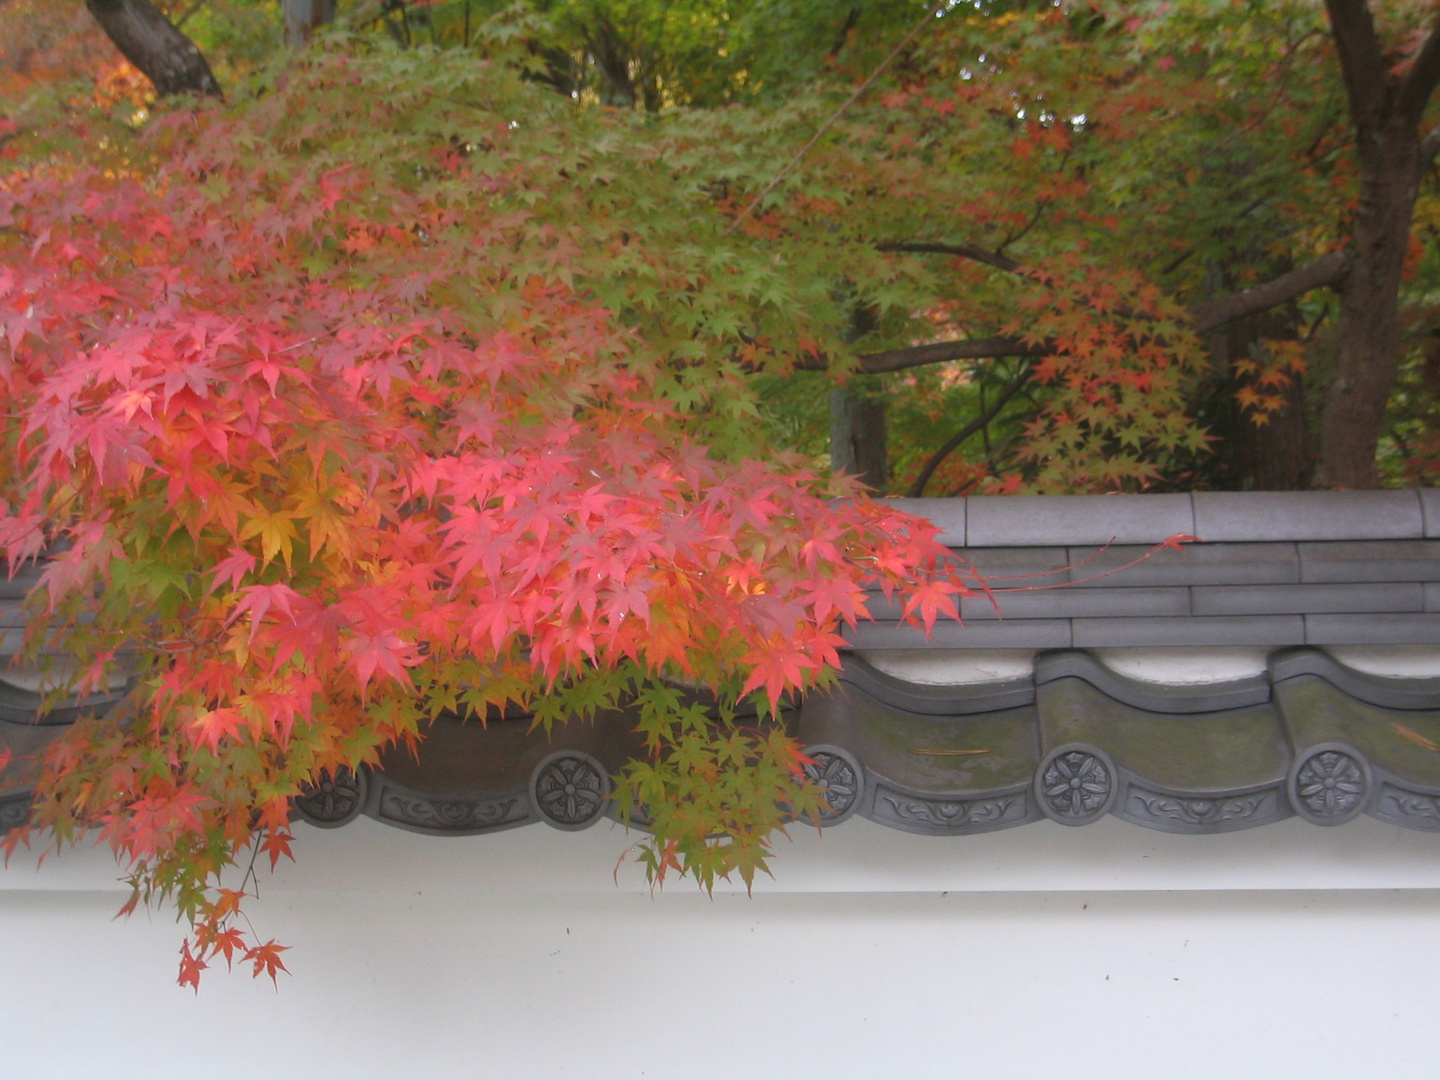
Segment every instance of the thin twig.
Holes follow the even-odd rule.
[[[926,13],[851,95],[825,122],[802,148],[788,161],[767,185],[751,201],[731,223],[726,232],[733,232],[759,205],[763,200],[806,155],[839,119],[868,89],[898,55],[914,38],[929,20],[939,16],[947,5],[943,0],[925,12]]]
[[[1031,218],[1022,228],[1005,239],[995,250],[994,255],[1003,256],[1005,249],[1028,234],[1040,220],[1049,204],[1049,199],[1040,199],[1037,204],[1035,211]],[[1068,151],[1056,172],[1062,171],[1068,160]]]
[[[982,414],[949,439],[925,462],[907,494],[909,498],[923,497],[924,488],[939,465],[970,436],[983,429],[994,419],[1014,395],[1019,392],[1032,371],[1027,364],[1020,373],[1003,391],[997,400],[987,408],[982,407]]]
[[[183,29],[185,24],[204,4],[207,0],[194,0],[190,7],[186,10],[174,24],[176,29]]]
[[[1154,545],[1142,555],[1118,567],[1087,577],[1061,583],[1042,585],[1004,587],[987,591],[997,593],[1045,591],[1088,583],[1109,577],[1141,564],[1166,548],[1178,550],[1178,544],[1194,542],[1197,538],[1188,534],[1174,534],[1166,540]],[[1105,547],[1109,547],[1116,539],[1112,537]]]

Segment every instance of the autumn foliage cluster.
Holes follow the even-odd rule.
[[[619,779],[622,808],[645,810],[651,871],[751,877],[765,865],[769,832],[821,803],[801,782],[799,749],[767,715],[784,695],[814,685],[837,660],[838,626],[864,616],[866,590],[905,590],[907,613],[929,624],[959,593],[930,525],[862,499],[834,503],[795,461],[726,460],[705,448],[636,354],[635,334],[572,282],[567,251],[516,206],[515,178],[481,168],[463,139],[396,141],[415,155],[361,159],[334,151],[352,131],[405,122],[404,105],[371,98],[372,113],[309,108],[337,85],[365,86],[365,63],[342,51],[314,57],[247,111],[184,110],[162,120],[139,156],[94,164],[52,162],[9,175],[0,191],[0,400],[10,419],[0,451],[0,544],[12,565],[46,555],[31,631],[37,648],[61,639],[81,653],[80,692],[130,678],[136,689],[108,721],[80,725],[51,751],[33,819],[63,843],[96,828],[131,868],[136,901],[170,898],[193,923],[180,976],[189,985],[218,957],[274,974],[280,947],[242,932],[237,907],[254,879],[236,860],[276,860],[290,853],[289,798],[324,772],[373,762],[381,748],[422,738],[429,717],[520,705],[550,725],[624,702],[635,706],[650,753]],[[515,125],[483,103],[524,92],[507,70],[469,75],[477,139],[506,140]],[[683,704],[679,685],[708,688],[709,707]],[[762,720],[739,724],[734,708],[749,695]]]

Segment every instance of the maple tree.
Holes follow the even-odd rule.
[[[243,935],[235,918],[251,878],[221,879],[242,850],[276,859],[289,853],[289,798],[323,773],[374,761],[380,747],[419,738],[429,717],[520,705],[548,725],[630,702],[651,752],[620,776],[620,805],[645,812],[651,871],[752,877],[766,865],[771,830],[822,805],[801,780],[799,749],[770,716],[784,695],[811,687],[838,663],[836,626],[864,617],[867,589],[907,590],[907,615],[929,626],[963,590],[931,525],[864,500],[829,503],[798,461],[758,462],[704,447],[682,411],[694,371],[669,363],[590,292],[577,289],[568,238],[526,207],[534,195],[520,157],[501,168],[520,115],[533,122],[545,107],[510,65],[453,65],[440,80],[429,57],[369,58],[341,49],[309,57],[245,110],[182,110],[160,121],[123,162],[51,161],[12,173],[0,191],[0,370],[7,412],[0,539],[12,566],[49,550],[29,632],[39,644],[59,637],[83,659],[79,692],[110,684],[117,666],[137,684],[127,708],[71,731],[50,750],[32,821],[64,843],[97,828],[132,868],[133,903],[169,897],[193,923],[180,974],[188,985],[217,957],[276,973],[279,946]],[[374,88],[371,112],[301,109],[337,85]],[[709,707],[683,702],[675,681],[713,692]],[[761,709],[758,722],[737,723],[736,708],[748,697]],[[435,94],[458,95],[468,104],[434,108]],[[468,128],[488,149],[451,137]]]

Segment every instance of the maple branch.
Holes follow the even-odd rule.
[[[1022,265],[1009,257],[971,244],[950,244],[926,241],[884,241],[876,244],[876,249],[882,252],[927,254],[940,254],[966,258],[1011,273],[1022,273]]]
[[[1340,61],[1344,82],[1357,128],[1368,126],[1375,118],[1371,115],[1382,103],[1386,72],[1385,58],[1368,7],[1367,0],[1325,0]]]
[[[834,63],[838,58],[840,53],[846,44],[857,22],[862,10],[859,6],[855,6],[850,9],[844,23],[826,57],[827,63]]]
[[[1395,107],[1398,114],[1408,124],[1418,124],[1431,96],[1440,80],[1440,20],[1438,18],[1417,54],[1401,86]]]
[[[1035,357],[1048,355],[1054,348],[1046,342],[1033,343],[1016,336],[998,335],[991,337],[948,342],[941,342],[865,354],[858,357],[861,371],[867,373],[883,373],[957,360],[987,359],[1012,356]]]
[[[1197,248],[1191,247],[1186,249],[1163,266],[1159,272],[1159,277],[1164,277],[1175,270],[1193,255]],[[1243,219],[1268,201],[1268,196],[1261,196],[1253,201],[1236,215],[1236,219]],[[1311,156],[1307,153],[1306,157]]]
[[[1419,149],[1422,165],[1430,164],[1440,152],[1440,125],[1438,125],[1425,136],[1420,145]]]
[[[1175,533],[1158,543],[1136,558],[1120,566],[1090,576],[1069,581],[1042,585],[1003,587],[996,589],[986,588],[986,594],[996,593],[1047,591],[1086,584],[1113,576],[1143,563],[1165,549],[1180,550],[1180,544],[1198,542],[1198,537],[1189,534]],[[1041,574],[1017,576],[1044,576],[1064,570],[1072,570],[1093,560],[1110,548],[1115,542],[1114,536],[1098,551],[1084,561]],[[1004,580],[999,577],[985,580]]]
[[[1035,211],[1029,221],[1019,230],[1010,234],[999,246],[995,251],[995,255],[1002,255],[1006,248],[1017,242],[1030,232],[1039,222],[1050,204],[1049,200],[1041,198],[1037,203]],[[1066,162],[1070,156],[1067,150],[1065,157]]]
[[[999,397],[982,414],[951,437],[925,462],[907,494],[910,499],[923,497],[924,488],[935,471],[944,460],[968,438],[988,425],[1023,387],[1029,378],[1030,368],[1028,363],[1004,389]]]
[[[1340,251],[1321,256],[1266,283],[1190,307],[1189,311],[1195,330],[1203,334],[1235,320],[1284,304],[1314,289],[1338,284],[1348,271],[1350,252]],[[1015,335],[996,335],[990,337],[921,345],[859,355],[859,369],[866,373],[884,373],[957,360],[987,359],[1011,356],[1038,357],[1053,353],[1053,345],[1047,342],[1032,342]],[[896,242],[881,250],[928,252],[976,257],[970,252],[959,250],[970,245],[947,245],[918,242]],[[814,363],[798,365],[806,369],[824,369],[828,362],[821,356]],[[976,247],[975,251],[988,257],[992,254]],[[991,257],[980,261],[998,265]]]
[[[174,20],[173,24],[177,30],[183,30],[183,27],[190,18],[197,13],[208,0],[195,0],[184,12],[179,18]]]
[[[1344,277],[1349,267],[1350,255],[1349,251],[1337,251],[1319,257],[1264,284],[1190,307],[1190,313],[1197,332],[1204,333],[1230,322],[1283,304],[1317,288],[1338,284]]]
[[[1195,254],[1196,249],[1192,247],[1184,250],[1161,268],[1159,276],[1164,277],[1171,273],[1188,260],[1191,256]]]

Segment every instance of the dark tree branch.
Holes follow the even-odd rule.
[[[1311,261],[1267,283],[1194,306],[1189,310],[1196,330],[1205,333],[1227,323],[1286,303],[1314,289],[1338,284],[1344,277],[1349,265],[1349,252],[1333,252]]]
[[[1438,19],[1419,50],[1409,71],[1404,78],[1395,106],[1399,117],[1409,125],[1418,125],[1432,94],[1440,80],[1440,19]]]
[[[182,13],[178,19],[173,20],[173,24],[177,30],[183,30],[183,27],[190,18],[195,15],[206,2],[206,0],[196,0]]]
[[[1195,254],[1195,248],[1187,248],[1160,269],[1160,276],[1163,277],[1171,273],[1178,268]]]
[[[925,241],[884,241],[876,244],[876,249],[882,252],[925,254],[940,254],[966,258],[1011,273],[1021,273],[1021,264],[1001,254],[989,251],[977,245],[965,244],[949,244]]]
[[[1419,151],[1421,158],[1422,166],[1431,163],[1440,152],[1440,125],[1436,126],[1425,136],[1420,145]]]
[[[1005,249],[1017,242],[1030,232],[1038,224],[1049,204],[1048,200],[1042,199],[1037,202],[1035,211],[1031,218],[1022,228],[1008,236],[995,251],[995,255],[1003,255]],[[1066,151],[1066,161],[1070,152]]]
[[[849,11],[845,20],[826,56],[826,61],[833,64],[838,58],[842,50],[848,42],[850,35],[857,23],[862,9],[858,7],[852,7]]]
[[[1366,127],[1382,106],[1387,66],[1366,0],[1325,0],[1353,118],[1358,129]]]
[[[1193,306],[1189,310],[1196,331],[1203,334],[1232,321],[1284,304],[1317,288],[1337,285],[1344,279],[1350,260],[1349,252],[1335,252],[1319,257],[1267,283]],[[859,355],[860,370],[866,373],[883,373],[957,360],[970,360],[1017,356],[1035,357],[1049,354],[1053,347],[1047,343],[1028,342],[1017,336],[997,335],[992,337],[928,344]],[[1001,265],[1012,261],[971,245],[950,245],[921,242],[892,242],[878,245],[881,250],[920,253],[934,253],[969,257],[1010,272],[1019,272],[1019,264]],[[822,369],[828,365],[822,356],[806,368]]]
[[[1000,335],[986,338],[949,342],[942,342],[859,355],[860,371],[867,373],[884,373],[949,361],[984,359],[1012,356],[1038,357],[1049,354],[1053,347],[1046,343],[1029,343],[1015,336]]]
[[[148,0],[86,0],[86,6],[120,52],[153,83],[158,94],[163,96],[184,93],[193,93],[219,98],[224,96],[201,51]]]
[[[1029,366],[1027,365],[1004,389],[999,397],[975,419],[946,441],[925,463],[907,493],[908,498],[922,498],[925,487],[935,471],[944,460],[967,439],[977,432],[984,429],[999,413],[1008,402],[1024,387],[1029,377]]]

